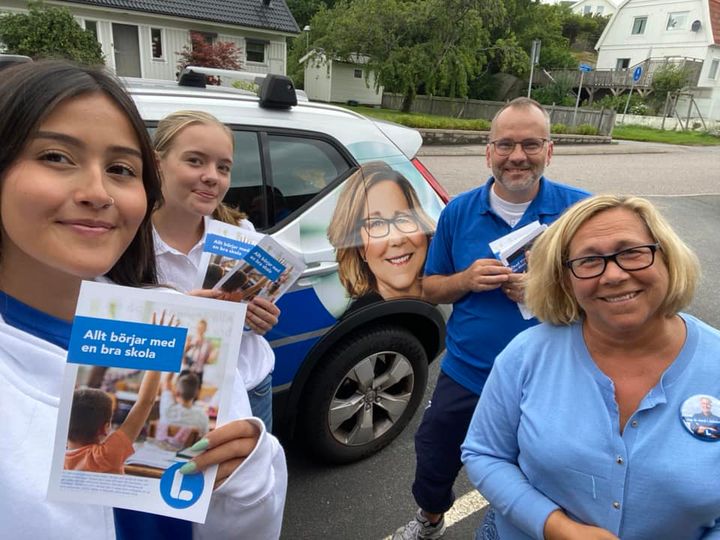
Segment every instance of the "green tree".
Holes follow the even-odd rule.
[[[490,25],[499,24],[503,9],[499,0],[339,0],[333,9],[319,11],[311,21],[314,47],[323,50],[327,57],[346,59],[357,53],[368,57],[367,72],[375,71],[377,84],[404,95],[403,110],[408,111],[418,91],[436,95],[467,96],[469,81],[478,74],[487,62],[487,51],[490,46]]]
[[[493,44],[488,51],[489,61],[485,73],[481,75],[484,81],[492,80],[491,74],[502,72],[519,77],[528,77],[530,64],[529,57],[533,40],[539,39],[542,43],[539,64],[541,68],[551,69],[577,66],[577,62],[570,51],[568,38],[563,35],[563,25],[566,15],[571,12],[563,6],[543,4],[533,0],[504,0],[505,13],[501,22],[490,27],[490,40]],[[492,85],[485,84],[482,80],[474,81],[471,97],[482,99],[494,99]]]
[[[25,55],[34,58],[64,58],[85,64],[104,64],[104,59],[101,48],[94,35],[79,26],[68,9],[46,6],[39,2],[28,2],[29,13],[11,13],[0,17],[0,41],[5,45],[7,53]]]
[[[308,25],[315,14],[323,8],[331,8],[336,4],[335,0],[287,0],[287,5],[301,30],[307,25]],[[301,36],[295,39],[305,39]]]
[[[668,93],[676,93],[689,84],[689,79],[690,73],[686,66],[669,64],[659,68],[652,74],[651,87],[653,92],[648,96],[647,100],[655,113],[661,113]]]

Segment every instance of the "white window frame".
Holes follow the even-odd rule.
[[[592,14],[592,6],[590,5],[586,5],[584,6],[583,7],[583,15],[587,15]]]
[[[617,58],[616,61],[616,70],[629,69],[630,63],[631,58]],[[621,61],[624,61],[627,60],[627,66],[625,67],[620,67],[619,65]]]
[[[94,19],[83,19],[83,29],[88,30],[87,25],[88,22],[93,23],[95,26],[95,37],[98,42],[100,41],[99,38],[99,34],[98,25],[99,21]]]
[[[688,29],[687,25],[689,18],[689,11],[683,11],[681,12],[672,12],[668,14],[666,25],[666,31],[675,31],[686,30]]]
[[[353,73],[353,78],[358,79],[362,79],[363,77],[363,70],[360,68],[354,68]]]
[[[643,35],[647,27],[648,17],[647,15],[641,16],[634,17],[632,26],[631,31],[631,35]]]
[[[161,27],[157,27],[149,26],[150,44],[150,56],[152,61],[159,62],[166,62],[167,60],[165,49],[165,29]],[[157,29],[160,33],[160,42],[161,54],[159,57],[155,57],[154,53],[153,42],[153,31]]]
[[[708,79],[713,80],[717,80],[718,74],[720,70],[720,58],[713,58],[711,62],[710,67],[708,73]]]
[[[263,65],[267,64],[267,58],[268,56],[267,51],[267,47],[268,43],[263,40],[248,38],[246,38],[245,43],[245,56],[246,62],[253,64],[258,64]],[[248,57],[248,47],[250,44],[263,46],[263,61],[251,60]]]

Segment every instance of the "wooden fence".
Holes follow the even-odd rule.
[[[429,96],[416,96],[410,112],[425,114],[446,116],[458,118],[491,120],[500,108],[504,106],[506,102],[502,102]],[[544,106],[549,113],[552,124],[563,124],[570,127],[586,124],[595,127],[600,135],[610,135],[615,122],[616,111],[609,109],[589,109],[579,108],[576,113],[574,107],[550,106]],[[403,99],[402,94],[383,93],[382,107],[400,111]]]

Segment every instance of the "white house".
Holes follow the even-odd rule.
[[[322,52],[312,50],[298,61],[304,64],[304,89],[310,100],[327,102],[342,103],[353,101],[363,105],[381,105],[383,88],[375,88],[376,81],[375,72],[367,68],[368,57],[360,55],[353,55],[349,58],[344,60],[327,58]]]
[[[244,69],[251,72],[285,74],[287,60],[286,37],[299,34],[299,29],[285,2],[281,0],[72,0],[63,1],[46,0],[45,5],[68,8],[81,25],[93,32],[101,45],[106,65],[122,76],[172,80],[176,78],[178,54],[186,45],[190,46],[190,32],[200,32],[207,41],[230,41],[239,46],[245,55]],[[28,1],[19,0],[3,0],[0,12],[14,12],[27,10]]]
[[[692,91],[703,118],[720,119],[720,0],[625,0],[611,19],[596,45],[598,52],[597,69],[617,69],[630,68],[650,58],[654,60],[666,58],[668,62],[678,62],[684,58],[696,59],[703,62],[697,85]]]
[[[587,15],[608,16],[613,14],[617,11],[617,6],[613,0],[579,0],[571,5],[570,8],[572,12],[581,15]]]

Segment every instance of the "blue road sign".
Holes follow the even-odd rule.
[[[639,80],[642,75],[643,69],[642,71],[642,66],[637,66],[633,72],[633,81],[636,82]]]
[[[582,64],[579,64],[579,70],[583,72],[589,72],[593,70],[592,66],[589,65],[584,63],[580,63]]]

